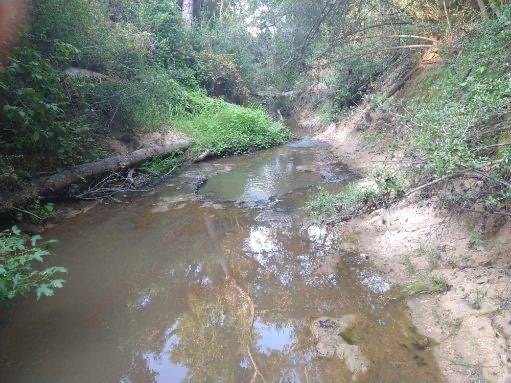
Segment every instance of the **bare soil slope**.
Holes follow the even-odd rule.
[[[345,222],[337,223],[335,228],[345,240],[346,250],[357,250],[372,261],[391,281],[413,289],[429,283],[437,276],[445,278],[448,285],[446,292],[411,295],[407,299],[415,325],[425,335],[433,339],[436,344],[431,344],[447,382],[511,382],[511,355],[510,351],[511,333],[511,224],[507,217],[485,215],[472,213],[460,214],[441,208],[436,197],[423,193],[417,193],[406,198],[385,209],[380,209]],[[350,116],[336,124],[330,125],[315,138],[331,143],[340,159],[363,174],[374,165],[383,164],[388,167],[397,168],[403,164],[398,150],[391,155],[385,149],[392,141],[391,135],[375,143],[367,142],[371,132],[377,132],[381,123],[389,123],[388,117],[371,111],[367,105],[362,105]],[[311,124],[306,113],[302,113],[299,117],[301,124]],[[467,188],[472,185],[461,182],[458,187]]]

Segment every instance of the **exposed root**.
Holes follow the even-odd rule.
[[[234,289],[238,291],[240,295],[244,298],[249,308],[249,316],[248,320],[249,328],[249,341],[246,346],[247,353],[252,364],[254,369],[254,373],[250,382],[252,383],[256,382],[258,375],[263,383],[267,383],[267,381],[260,369],[252,354],[250,347],[250,343],[253,338],[253,329],[255,318],[255,306],[252,299],[248,293],[240,287],[234,277],[228,275],[226,277],[227,281],[231,284]]]

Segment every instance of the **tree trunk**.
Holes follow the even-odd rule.
[[[194,1],[192,0],[183,0],[182,7],[182,17],[185,25],[189,28],[191,28],[193,19],[193,11]]]
[[[445,0],[443,2],[443,8],[445,15],[448,28],[449,31],[451,31],[451,24],[447,7]]]
[[[486,6],[484,3],[484,0],[477,0],[478,5],[480,10],[481,16],[483,20],[488,21],[489,19],[489,17]]]
[[[219,18],[222,19],[224,8],[224,0],[220,0],[220,7],[219,14]]]
[[[140,149],[124,155],[118,155],[102,159],[76,166],[53,175],[40,178],[33,181],[33,193],[23,193],[6,196],[0,196],[0,211],[4,211],[13,207],[27,202],[36,195],[43,195],[66,187],[72,184],[83,180],[106,172],[125,168],[136,164],[146,159],[161,155],[168,154],[179,149],[184,150],[190,147],[191,143],[186,141],[176,143]]]

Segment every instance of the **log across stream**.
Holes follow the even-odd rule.
[[[75,166],[48,176],[33,180],[33,190],[29,193],[17,193],[7,196],[0,195],[0,213],[4,210],[12,208],[13,206],[20,205],[29,201],[36,195],[44,196],[50,192],[54,192],[69,186],[74,183],[83,181],[110,171],[120,170],[137,164],[145,160],[150,158],[167,154],[177,150],[185,150],[191,146],[191,142],[187,141],[182,141],[169,144],[146,147],[121,155],[116,155]]]
[[[0,380],[11,383],[47,382],[58,383],[115,382],[119,383],[226,382],[441,382],[442,378],[429,346],[431,341],[415,331],[398,287],[391,286],[357,253],[342,253],[337,246],[347,239],[334,236],[325,224],[309,222],[302,208],[319,186],[332,191],[341,190],[355,175],[337,163],[326,146],[306,139],[282,147],[238,157],[221,159],[194,165],[150,194],[138,197],[129,204],[98,206],[86,213],[58,224],[44,233],[45,238],[59,239],[52,262],[69,268],[68,283],[53,298],[38,301],[28,298],[0,312]],[[208,181],[197,191],[197,179]]]

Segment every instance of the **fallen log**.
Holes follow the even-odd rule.
[[[175,143],[158,146],[153,146],[139,149],[124,155],[117,155],[76,166],[62,171],[55,174],[39,178],[32,181],[33,186],[29,193],[16,193],[6,196],[0,196],[0,211],[4,211],[27,202],[35,196],[43,196],[89,178],[114,170],[123,169],[136,164],[146,159],[167,154],[177,150],[185,150],[191,146],[191,142],[187,141],[174,142]]]
[[[83,79],[95,82],[100,83],[104,80],[112,80],[111,78],[104,74],[80,68],[70,67],[64,71],[64,74],[73,79]]]

